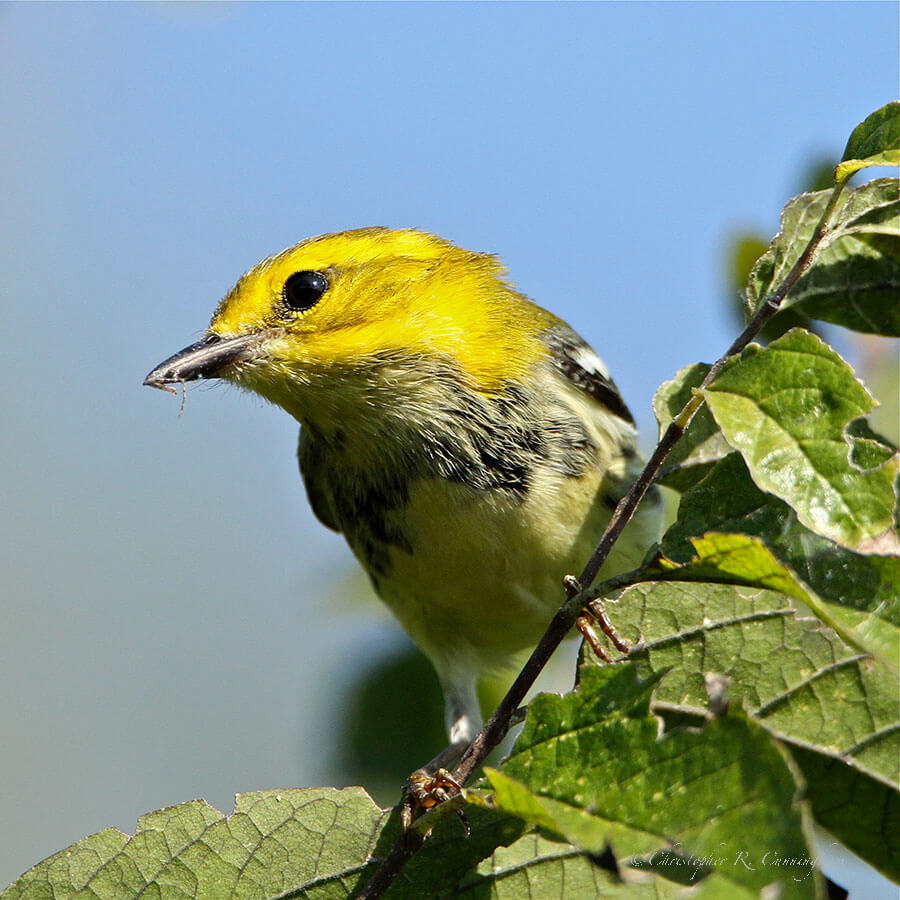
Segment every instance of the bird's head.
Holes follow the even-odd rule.
[[[415,369],[418,361],[424,372],[434,371],[434,363],[452,367],[475,389],[489,394],[522,375],[545,350],[536,336],[549,325],[553,317],[518,294],[504,279],[504,269],[495,256],[465,250],[437,237],[419,231],[369,228],[311,238],[261,262],[244,275],[217,308],[205,337],[164,361],[146,377],[144,384],[159,388],[196,379],[221,378],[261,394],[301,419],[313,395],[369,380],[374,370],[389,371],[392,364]]]

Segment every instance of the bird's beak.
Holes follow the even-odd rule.
[[[253,358],[258,355],[261,341],[259,334],[243,335],[231,338],[223,338],[215,334],[208,334],[205,338],[183,349],[166,359],[150,372],[143,381],[143,385],[170,391],[169,385],[195,380],[221,377],[223,373],[230,365]]]

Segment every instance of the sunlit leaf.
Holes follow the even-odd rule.
[[[870,115],[854,129],[849,139],[840,164],[835,168],[835,181],[843,181],[860,169],[870,166],[900,165],[900,103],[892,101]]]
[[[676,729],[659,737],[659,722],[649,714],[650,697],[656,678],[638,685],[630,667],[619,670],[586,665],[576,692],[565,696],[541,695],[532,702],[523,732],[500,771],[489,771],[497,806],[556,833],[588,851],[599,854],[609,844],[618,859],[651,861],[655,851],[675,848],[680,857],[728,858],[729,865],[695,866],[695,881],[712,872],[743,890],[758,890],[777,882],[784,898],[817,897],[818,879],[808,866],[766,867],[760,860],[771,845],[795,859],[809,858],[802,807],[797,803],[795,778],[783,756],[764,729],[739,714],[708,723],[703,729]],[[739,850],[760,864],[752,869],[732,864]]]
[[[819,338],[801,330],[793,330],[764,349],[752,344],[726,367],[703,394],[728,443],[741,453],[758,488],[785,500],[795,511],[800,522],[814,532],[857,551],[864,551],[870,541],[893,529],[898,456],[874,469],[860,467],[850,456],[854,445],[847,432],[848,424],[869,412],[875,402],[844,360]]]

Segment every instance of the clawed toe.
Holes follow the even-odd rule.
[[[404,831],[408,831],[414,820],[424,813],[460,794],[463,789],[446,768],[439,768],[431,775],[425,770],[418,770],[410,776],[404,788],[401,806],[401,823]],[[462,809],[454,811],[462,822],[467,836],[470,830]]]

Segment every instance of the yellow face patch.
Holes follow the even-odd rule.
[[[467,251],[439,238],[418,231],[372,228],[312,238],[265,260],[245,274],[215,312],[209,331],[227,337],[276,329],[277,338],[270,348],[285,369],[305,367],[355,369],[386,355],[440,357],[456,364],[478,390],[498,390],[505,382],[522,376],[546,351],[536,337],[555,319],[518,293],[503,278],[503,268],[494,256]],[[289,276],[306,271],[318,273],[328,282],[325,291],[309,308],[298,312],[285,303],[284,288]]]

